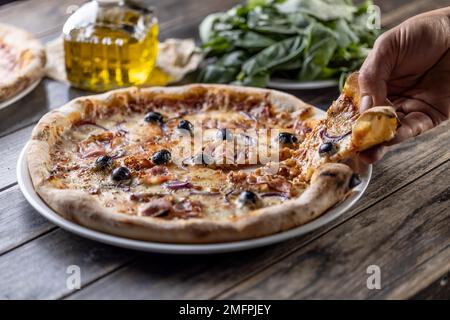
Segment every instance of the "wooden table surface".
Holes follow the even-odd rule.
[[[203,256],[182,256],[142,253],[105,245],[76,236],[55,226],[42,217],[26,202],[19,189],[15,172],[18,155],[29,137],[33,127],[43,114],[84,93],[46,78],[30,95],[0,112],[0,298],[87,299],[91,298],[108,299],[126,298],[135,299],[279,299],[354,298],[358,299],[409,298],[450,298],[450,285],[447,280],[450,266],[450,124],[446,123],[416,138],[397,146],[379,163],[375,165],[373,179],[366,193],[356,206],[335,221],[305,236],[272,246],[238,253]],[[68,14],[82,0],[32,0],[16,2],[0,7],[0,22],[10,23],[28,30],[45,42],[57,37]],[[170,37],[196,37],[198,24],[207,13],[227,9],[237,0],[155,0],[161,27],[161,40]],[[448,5],[448,0],[381,0],[375,2],[382,8],[382,22],[385,27],[390,27],[417,13]],[[300,98],[325,109],[337,95],[337,89],[295,92]],[[71,290],[66,286],[67,268],[70,264],[81,267],[81,290]],[[375,264],[381,269],[381,289],[367,289],[367,267]]]

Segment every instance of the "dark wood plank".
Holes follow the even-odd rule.
[[[402,277],[414,271],[417,266],[438,254],[444,249],[450,247],[450,226],[447,222],[450,218],[450,160],[427,175],[393,194],[383,201],[375,205],[306,247],[297,251],[282,261],[274,265],[229,291],[219,296],[226,299],[257,299],[266,298],[279,299],[354,299],[383,298],[389,295],[392,289],[402,284]],[[369,265],[378,265],[381,271],[381,290],[369,290],[366,285],[368,275],[366,271]],[[443,275],[450,270],[448,260],[441,271]],[[403,297],[409,297],[412,292],[400,292]]]
[[[442,149],[450,137],[450,123],[409,141],[398,147],[388,154],[385,160],[375,167],[374,178],[367,191],[366,195],[356,207],[337,220],[318,230],[303,237],[274,246],[242,253],[189,260],[183,257],[173,258],[156,257],[152,255],[102,279],[81,291],[76,293],[72,298],[93,298],[116,299],[132,297],[137,299],[152,298],[156,296],[160,298],[210,298],[218,295],[235,285],[288,256],[300,248],[307,247],[322,238],[328,238],[327,232],[338,226],[353,221],[349,219],[361,212],[366,208],[378,202],[383,203],[385,197],[397,191],[441,164],[450,159],[450,154],[446,148]],[[125,285],[135,288],[132,293],[121,290]],[[430,159],[434,153],[437,161],[430,165]],[[162,277],[159,269],[170,271]],[[426,151],[427,156],[418,155]],[[159,262],[154,266],[153,261]]]
[[[66,271],[69,266],[76,265],[81,268],[81,285],[83,286],[117,268],[125,264],[136,256],[136,252],[117,248],[84,239],[66,232],[59,228],[37,239],[3,255],[0,258],[0,299],[54,299],[70,293],[74,289],[70,289],[65,285],[68,275]]]
[[[87,0],[30,0],[28,1],[20,1],[4,7],[0,7],[0,21],[3,23],[8,23],[17,26],[26,30],[38,37],[40,37],[50,32],[54,32],[55,27],[59,27],[60,30],[63,22],[67,19],[74,8]]]
[[[13,134],[0,138],[0,144],[2,147],[0,154],[0,190],[2,190],[10,186],[11,186],[17,182],[16,171],[17,159],[19,155],[21,149],[29,139],[31,134],[31,127],[27,127],[27,128],[20,130]]]
[[[28,1],[22,1],[0,9],[0,21],[18,26],[32,33],[37,37],[42,38],[54,33],[60,33],[63,25],[72,12],[78,7],[88,0],[30,0]],[[156,14],[160,22],[160,25],[163,36],[166,29],[178,28],[186,23],[196,19],[200,16],[203,17],[212,12],[224,10],[242,1],[239,0],[215,0],[206,2],[200,7],[196,1],[185,1],[181,2],[178,0],[155,0],[150,3],[156,10]]]
[[[390,28],[397,25],[401,22],[415,15],[425,12],[441,8],[449,5],[448,0],[422,0],[408,1],[400,0],[396,5],[395,10],[382,10],[382,24],[384,28]],[[381,5],[380,1],[376,3]]]
[[[432,283],[430,286],[423,290],[413,297],[413,299],[418,300],[450,300],[450,284],[448,280],[449,276],[448,274]]]
[[[35,123],[46,113],[50,110],[61,106],[73,99],[79,96],[88,94],[85,92],[72,88],[65,84],[46,79],[38,85],[38,86],[34,91],[22,99],[4,109],[0,110],[0,137],[4,136],[19,129],[29,126],[31,124]]]
[[[27,202],[19,190],[18,185],[0,194],[0,240],[0,255],[51,230],[56,227],[35,211]]]
[[[40,38],[44,37],[52,33],[60,33],[63,25],[72,12],[88,1],[86,0],[29,0],[27,1],[20,1],[8,6],[0,7],[0,21],[15,25],[28,31]],[[158,8],[157,14],[159,19],[163,23],[178,15],[183,6],[180,5],[178,0],[155,0],[151,3]]]
[[[238,253],[206,256],[181,256],[148,254],[138,261],[123,268],[99,280],[68,297],[68,299],[100,299],[104,300],[127,299],[208,299],[234,285],[243,277],[249,276],[248,270],[258,270],[261,259],[274,261],[277,256],[274,247],[267,249],[261,249]],[[119,288],[134,288],[125,292]],[[248,269],[241,268],[243,263]],[[244,272],[239,274],[240,270]]]
[[[396,282],[387,285],[390,287],[386,296],[387,299],[404,299],[412,297],[412,299],[450,299],[450,283],[448,278],[449,272],[445,273],[445,270],[449,271],[450,251],[450,245],[446,248],[431,258],[420,265],[413,271],[406,274],[402,277],[400,285]]]

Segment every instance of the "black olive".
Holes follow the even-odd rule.
[[[256,207],[259,205],[260,201],[260,199],[257,194],[251,191],[245,191],[241,192],[237,200],[237,202],[240,206],[245,207],[243,206]]]
[[[349,186],[350,189],[354,188],[360,184],[362,183],[360,182],[362,182],[360,177],[359,174],[354,173],[351,177],[350,179]]]
[[[131,174],[129,170],[125,167],[119,167],[115,169],[114,169],[112,173],[112,179],[116,181],[119,181],[128,180],[131,178]]]
[[[223,129],[219,129],[217,133],[217,138],[223,140],[231,141],[233,137],[232,138],[232,134],[230,130],[225,128],[221,128]]]
[[[177,128],[182,130],[186,130],[190,132],[191,133],[193,133],[194,127],[192,123],[190,121],[186,120],[181,120],[178,125]]]
[[[286,132],[280,132],[278,138],[279,142],[283,145],[291,145],[297,143],[298,143],[298,139],[294,134]]]
[[[160,165],[167,164],[171,159],[171,155],[170,151],[166,150],[167,149],[163,149],[154,153],[151,159],[154,164],[156,165]]]
[[[146,122],[151,123],[162,124],[163,122],[163,117],[160,113],[156,112],[150,112],[146,114],[144,119]]]
[[[95,169],[101,171],[101,170],[105,170],[111,167],[113,163],[113,159],[109,156],[105,155],[104,156],[100,156],[95,162]]]
[[[330,142],[327,142],[323,143],[319,146],[319,150],[318,151],[321,156],[330,155],[331,155],[337,152],[337,147],[334,143]]]
[[[333,147],[333,144],[330,142],[325,142],[327,143],[322,143],[319,147],[319,153],[324,154],[322,153],[327,153],[331,151]]]

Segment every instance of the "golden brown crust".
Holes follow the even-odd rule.
[[[0,59],[11,60],[13,61],[2,61],[4,70],[0,70],[1,75],[0,86],[0,102],[8,99],[18,94],[18,93],[43,77],[46,60],[45,51],[41,43],[30,34],[23,30],[6,24],[0,24],[0,49],[5,51],[4,56],[0,56]]]

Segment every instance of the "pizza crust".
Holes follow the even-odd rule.
[[[64,130],[70,130],[72,124],[94,114],[100,117],[119,104],[127,106],[130,98],[148,100],[163,96],[172,96],[182,99],[184,95],[207,91],[225,97],[229,94],[242,94],[250,96],[264,96],[277,106],[278,111],[290,111],[311,108],[306,103],[290,95],[271,90],[215,85],[191,85],[182,87],[138,89],[134,88],[117,90],[100,95],[79,98],[56,110],[45,115],[34,129],[28,150],[28,165],[31,178],[36,191],[49,206],[64,218],[95,230],[134,239],[172,243],[207,243],[235,241],[264,236],[284,231],[306,223],[316,218],[345,198],[349,191],[349,182],[353,172],[347,165],[334,163],[324,164],[315,171],[309,187],[300,197],[286,201],[281,204],[252,211],[231,220],[212,220],[195,218],[187,219],[166,220],[151,217],[131,216],[115,212],[114,208],[108,208],[100,204],[97,198],[85,191],[56,189],[47,182],[51,169],[51,165],[49,152]]]
[[[0,43],[14,50],[14,55],[19,59],[13,62],[20,64],[20,66],[11,71],[1,75],[0,79],[0,102],[4,101],[18,94],[29,86],[43,77],[46,60],[45,51],[41,43],[30,34],[23,30],[9,25],[0,23]]]

